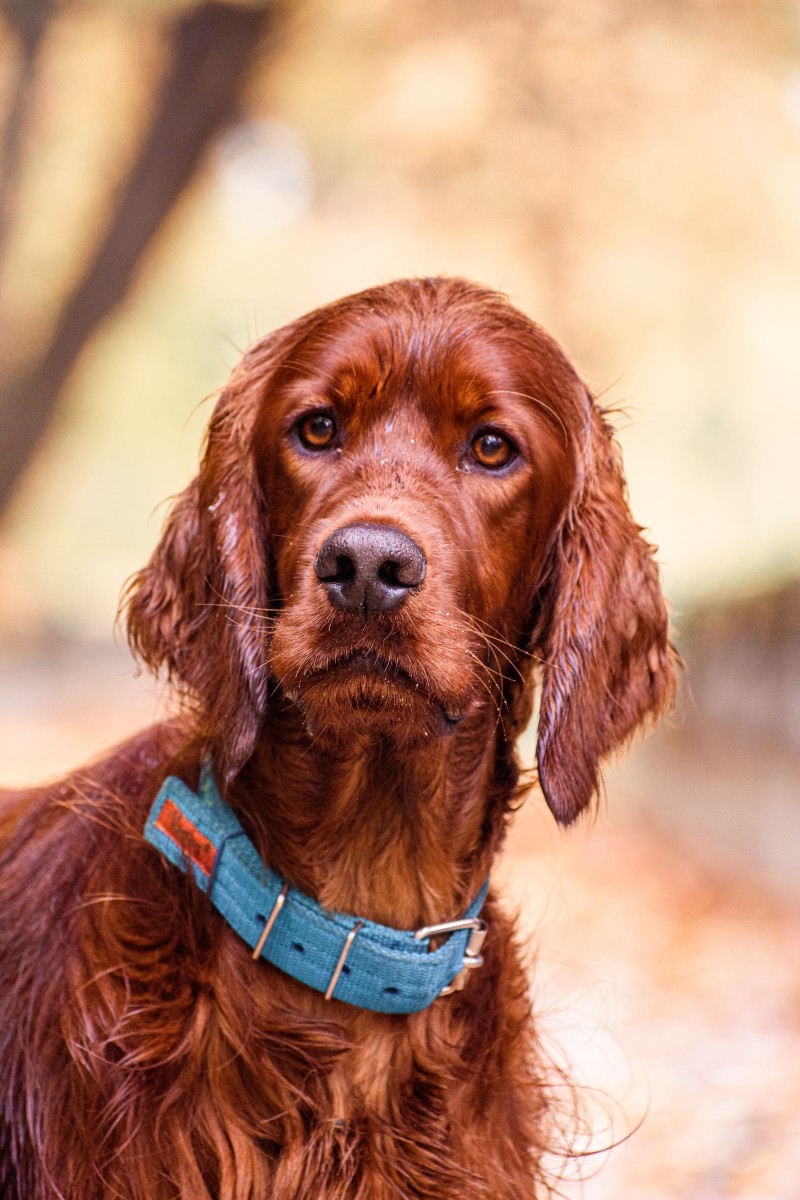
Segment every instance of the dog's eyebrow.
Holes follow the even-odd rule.
[[[504,388],[494,389],[487,394],[491,396],[501,396],[505,395],[524,399],[539,407],[547,415],[551,422],[557,424],[563,437],[565,447],[569,448],[569,434],[564,421],[556,410],[539,397],[526,392]]]

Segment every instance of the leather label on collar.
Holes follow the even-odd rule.
[[[181,849],[185,856],[205,874],[210,875],[213,867],[217,849],[212,842],[198,831],[172,800],[167,798],[154,825]]]

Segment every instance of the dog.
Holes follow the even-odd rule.
[[[486,885],[512,813],[529,787],[514,750],[538,694],[537,782],[558,823],[569,825],[589,806],[600,785],[600,761],[672,702],[677,664],[653,551],[628,509],[620,454],[607,419],[556,342],[499,294],[461,279],[396,281],[322,307],[253,345],[235,369],[214,410],[199,473],[175,503],[151,561],[128,585],[123,606],[132,649],[143,664],[167,677],[181,698],[180,716],[144,731],[90,767],[5,805],[0,858],[0,1187],[6,1200],[381,1200],[400,1197],[504,1199],[546,1194],[555,1102],[512,923]]]

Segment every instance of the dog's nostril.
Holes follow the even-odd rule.
[[[337,578],[341,581],[346,581],[355,578],[356,574],[356,567],[354,561],[348,556],[339,556],[337,560]]]
[[[399,578],[400,564],[396,562],[388,561],[379,566],[378,577],[387,584],[397,586],[402,584]]]
[[[316,572],[321,582],[346,582],[355,578],[356,574],[356,565],[348,555],[338,555],[332,565],[326,567],[325,563],[321,564],[321,569]]]
[[[379,579],[390,586],[399,587],[418,587],[423,578],[420,574],[420,560],[414,560],[404,562],[388,560],[381,564],[378,573]]]

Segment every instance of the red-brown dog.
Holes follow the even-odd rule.
[[[545,799],[561,824],[573,821],[597,792],[599,761],[672,700],[675,658],[653,555],[627,508],[619,454],[606,420],[558,346],[501,296],[461,280],[427,279],[382,286],[320,309],[255,345],[236,369],[214,412],[200,474],[177,501],[153,558],[128,589],[127,614],[132,648],[149,667],[164,668],[186,700],[185,716],[142,733],[91,768],[25,797],[6,820],[0,862],[0,1185],[7,1200],[333,1200],[402,1197],[516,1199],[544,1192],[550,1096],[511,925],[489,894],[482,968],[470,971],[463,988],[407,1015],[372,1011],[324,995],[252,952],[208,896],[219,861],[233,863],[240,850],[216,848],[205,888],[158,852],[142,835],[152,801],[168,775],[196,790],[203,761],[265,865],[324,914],[345,914],[366,947],[371,921],[403,932],[461,917],[480,892],[522,791],[513,741],[530,719],[535,682],[539,679],[538,774]],[[200,868],[201,834],[181,850]]]

